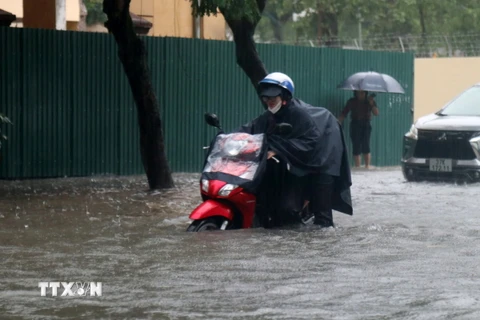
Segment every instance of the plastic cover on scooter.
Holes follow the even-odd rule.
[[[230,184],[238,185],[248,191],[255,192],[260,182],[259,179],[264,171],[266,163],[266,140],[264,134],[231,133],[229,134],[218,134],[210,147],[210,151],[207,157],[202,175],[202,179],[215,180],[220,180]]]

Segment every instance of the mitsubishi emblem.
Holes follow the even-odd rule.
[[[446,133],[444,133],[438,137],[437,140],[440,141],[446,141],[447,139]]]

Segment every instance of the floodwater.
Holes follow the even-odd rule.
[[[200,203],[197,174],[175,174],[176,189],[148,194],[145,177],[104,177],[25,181],[0,181],[0,319],[480,319],[480,235],[479,184],[458,185],[450,183],[406,183],[398,168],[367,170],[354,171],[352,192],[355,212],[353,216],[334,213],[336,228],[321,229],[311,226],[274,230],[257,229],[202,233],[186,233],[189,212]],[[62,296],[63,286],[54,297],[49,287],[42,297],[39,282],[74,282],[77,289],[87,282],[101,283],[101,296]]]

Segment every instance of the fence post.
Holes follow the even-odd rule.
[[[402,39],[399,35],[398,39],[402,50],[402,53],[406,52],[405,51]]]

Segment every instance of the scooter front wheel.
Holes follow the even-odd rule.
[[[219,230],[221,229],[223,224],[227,221],[225,218],[217,218],[212,217],[204,219],[193,221],[187,229],[187,232],[193,232],[212,231]]]

